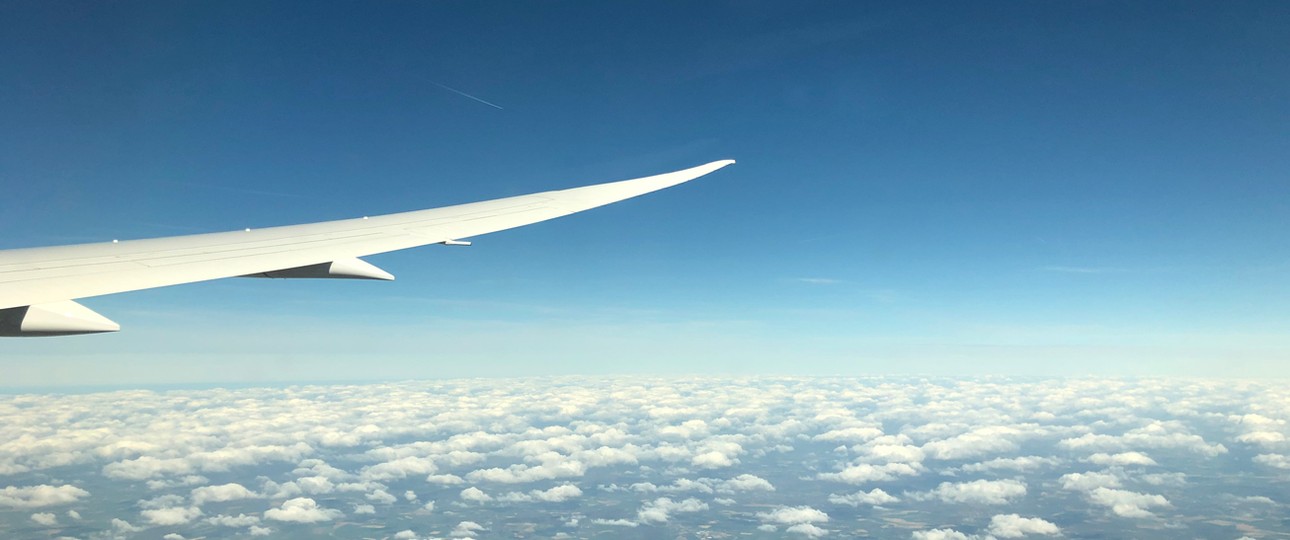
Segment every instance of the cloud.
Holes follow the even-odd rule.
[[[718,492],[727,493],[755,491],[775,491],[775,487],[768,481],[760,477],[750,474],[741,474],[733,478],[722,482],[717,489]]]
[[[1178,487],[1186,485],[1186,473],[1175,472],[1173,473],[1157,473],[1141,475],[1138,479],[1143,482],[1151,485],[1160,486],[1173,486]]]
[[[1264,446],[1275,446],[1285,442],[1287,440],[1284,434],[1279,432],[1267,431],[1255,431],[1245,433],[1236,437],[1236,441],[1248,444],[1254,444]]]
[[[472,486],[461,491],[459,496],[462,500],[481,503],[492,501],[493,498],[478,488]]]
[[[1281,469],[1290,469],[1290,456],[1278,454],[1261,454],[1254,457],[1252,460],[1255,463],[1266,466]],[[3,499],[0,499],[1,504]]]
[[[230,483],[216,486],[208,486],[196,488],[191,491],[190,498],[195,506],[201,506],[208,502],[221,502],[253,498],[258,498],[258,495],[240,484],[236,483]]]
[[[861,459],[867,462],[876,462],[880,461],[891,463],[899,462],[915,464],[925,460],[926,454],[920,447],[902,444],[874,444],[871,440],[869,445],[853,448],[862,453]]]
[[[660,524],[669,522],[672,513],[688,513],[705,511],[709,508],[707,504],[693,498],[689,498],[679,501],[674,501],[669,498],[659,498],[644,504],[637,514],[638,522]]]
[[[951,529],[934,529],[925,531],[915,531],[911,533],[912,540],[976,540],[981,538],[975,535],[970,536],[961,532]]]
[[[312,458],[299,461],[297,468],[291,472],[299,477],[314,477],[326,479],[330,481],[339,482],[348,480],[354,477],[354,475],[331,465],[321,459]],[[361,438],[355,440],[355,444],[361,441]],[[328,443],[323,446],[331,446]]]
[[[258,525],[262,522],[259,517],[252,515],[241,514],[234,516],[224,515],[222,514],[204,519],[203,522],[216,526],[237,528],[240,527],[248,527],[254,525]]]
[[[1022,497],[1027,493],[1026,485],[1016,480],[977,480],[968,482],[956,483],[945,482],[929,492],[910,494],[911,498],[922,500],[935,499],[948,503],[997,505],[1006,504],[1014,499]]]
[[[366,499],[381,504],[393,504],[398,500],[395,496],[382,489],[377,489],[365,495]]]
[[[693,480],[686,478],[678,478],[671,485],[659,486],[649,482],[644,482],[632,484],[629,489],[642,493],[654,493],[658,492],[669,493],[696,492],[706,494],[712,494],[716,492],[713,486],[714,482],[710,479]],[[734,491],[723,483],[721,487],[724,493],[731,493]]]
[[[791,507],[785,506],[780,506],[769,512],[760,512],[756,514],[757,518],[765,522],[781,524],[820,523],[824,523],[829,521],[829,516],[822,511],[806,506]]]
[[[89,496],[89,492],[76,486],[68,485],[50,486],[52,485],[41,485],[21,487],[9,486],[0,489],[0,507],[5,507],[17,509],[28,508],[36,508],[73,503],[82,498]]]
[[[847,505],[855,507],[862,505],[881,505],[899,502],[900,499],[887,493],[881,489],[875,488],[868,492],[861,491],[851,494],[844,495],[836,494],[830,494],[828,498],[828,502],[835,504]]]
[[[497,501],[510,502],[564,502],[582,496],[582,491],[574,485],[566,483],[546,490],[533,490],[527,493],[511,492],[497,497]],[[461,498],[466,499],[464,492]]]
[[[1099,487],[1108,487],[1113,488],[1122,486],[1119,477],[1113,474],[1102,472],[1088,472],[1084,473],[1070,473],[1063,475],[1059,478],[1063,489],[1079,491],[1090,491]]]
[[[143,480],[169,474],[183,474],[193,471],[192,465],[186,459],[174,458],[161,459],[151,456],[142,456],[132,460],[125,460],[108,464],[103,467],[103,474],[110,478],[129,480]]]
[[[177,487],[208,484],[209,479],[204,476],[198,475],[186,475],[176,478],[146,480],[145,484],[149,489],[154,491]]]
[[[940,460],[956,460],[972,458],[992,453],[1010,452],[1016,449],[1017,445],[1012,439],[1019,436],[1023,433],[1015,428],[1004,426],[985,426],[948,439],[932,441],[923,445],[922,449],[930,458]]]
[[[186,501],[185,497],[178,494],[165,494],[149,499],[138,501],[137,506],[144,509],[156,509],[173,507],[183,505]]]
[[[875,427],[863,426],[865,427],[851,427],[831,430],[812,437],[812,440],[820,441],[839,442],[864,442],[883,435],[883,431]]]
[[[465,483],[465,480],[458,476],[450,474],[442,474],[438,475],[430,475],[426,477],[425,481],[431,484],[456,485]]]
[[[1230,421],[1245,428],[1254,430],[1275,429],[1286,425],[1287,421],[1283,419],[1278,419],[1255,413],[1251,413],[1240,415],[1232,415],[1228,417]]]
[[[594,524],[612,526],[626,527],[631,528],[637,527],[641,524],[635,521],[622,519],[604,519],[598,518],[590,521]]]
[[[577,487],[571,484],[563,484],[544,491],[535,491],[530,493],[534,500],[545,502],[564,502],[582,496],[582,491]]]
[[[1125,452],[1115,454],[1099,453],[1095,453],[1086,460],[1092,463],[1105,466],[1154,466],[1158,464],[1147,455],[1140,452]]]
[[[554,463],[531,466],[521,464],[513,465],[505,469],[499,468],[482,469],[470,472],[466,476],[466,480],[502,483],[527,483],[560,478],[579,477],[585,473],[586,467],[580,462],[573,460],[560,460]]]
[[[112,530],[121,533],[131,533],[145,530],[145,528],[133,525],[126,521],[118,518],[112,518],[110,522]]]
[[[278,521],[302,523],[311,523],[336,520],[344,516],[340,510],[321,508],[314,499],[301,497],[288,500],[282,503],[280,507],[267,510],[264,514],[264,518]]]
[[[954,378],[922,377],[552,377],[539,379],[502,379],[0,397],[6,438],[0,441],[0,470],[14,485],[0,490],[0,508],[13,511],[0,527],[33,527],[31,513],[126,507],[140,498],[133,521],[153,528],[153,517],[178,522],[188,513],[226,511],[149,531],[187,536],[288,535],[295,525],[267,528],[278,516],[313,513],[360,526],[417,522],[416,534],[449,534],[462,519],[478,519],[467,511],[505,512],[573,536],[590,536],[600,529],[671,523],[693,511],[716,532],[764,528],[772,536],[815,537],[842,521],[785,523],[754,518],[783,509],[835,510],[896,505],[902,520],[934,528],[917,534],[1004,536],[1007,523],[958,523],[969,514],[936,512],[944,504],[979,505],[1011,520],[998,504],[1033,504],[1028,490],[1065,489],[1035,496],[1062,499],[1062,533],[1070,537],[1095,536],[1127,518],[1162,515],[1171,502],[1197,516],[1179,525],[1179,535],[1204,537],[1197,524],[1248,508],[1276,508],[1210,493],[1208,476],[1187,477],[1192,470],[1235,471],[1225,493],[1262,494],[1255,479],[1288,468],[1283,389],[1260,381]],[[125,535],[135,524],[94,512],[57,519],[83,529]],[[577,514],[548,510],[577,502],[600,488],[612,494],[617,506],[577,505]],[[33,492],[41,481],[54,497]],[[419,503],[439,500],[438,512]],[[1240,446],[1230,453],[1217,441]],[[738,515],[758,520],[738,525]]]
[[[590,450],[577,451],[572,457],[590,467],[604,467],[622,464],[635,464],[639,462],[638,454],[643,450],[635,445],[628,444],[622,448],[614,448],[603,446]]]
[[[959,468],[966,472],[983,472],[1001,470],[1019,471],[1023,472],[1035,470],[1044,467],[1052,467],[1060,465],[1061,460],[1049,457],[1026,456],[1011,458],[997,458],[982,462],[965,465]]]
[[[905,463],[891,463],[880,465],[864,463],[849,466],[836,473],[823,473],[816,475],[820,479],[859,485],[879,481],[889,481],[901,476],[912,476],[917,475],[921,472],[919,468]]]
[[[313,453],[315,449],[307,443],[298,441],[290,444],[251,444],[243,446],[235,446],[231,445],[209,451],[203,451],[190,454],[186,459],[194,468],[204,471],[225,472],[231,470],[235,467],[252,465],[278,461],[289,462],[299,462],[303,456]]]
[[[194,506],[195,507],[168,507],[142,510],[140,513],[144,520],[153,525],[177,525],[186,524],[203,515],[201,509]]]
[[[1057,525],[1039,518],[1028,518],[1022,517],[1018,514],[1000,514],[992,517],[989,529],[990,534],[1000,538],[1017,538],[1032,534],[1043,535],[1060,535],[1061,531]]]
[[[428,475],[438,471],[437,467],[431,458],[408,456],[394,460],[367,467],[360,473],[360,477],[365,480],[378,481],[386,481],[405,478],[412,475]]]
[[[1087,433],[1078,437],[1069,438],[1059,441],[1058,446],[1066,449],[1075,450],[1185,449],[1207,457],[1214,457],[1227,453],[1227,449],[1222,444],[1211,444],[1205,441],[1203,437],[1188,432],[1184,426],[1176,422],[1153,421],[1143,426],[1130,430],[1121,435]]]
[[[313,452],[313,447],[301,442],[288,445],[264,445],[228,446],[214,450],[194,452],[183,458],[160,458],[148,455],[107,464],[103,468],[104,475],[110,478],[130,480],[144,480],[167,475],[184,475],[196,471],[206,471],[225,472],[234,467],[274,461],[297,461],[304,455]]]
[[[307,476],[296,479],[294,483],[302,493],[314,495],[319,494],[329,494],[336,490],[336,486],[328,476],[317,475],[319,476]]]
[[[54,527],[58,526],[57,516],[55,514],[47,512],[37,513],[31,514],[30,519],[35,524],[45,527]]]
[[[827,535],[829,531],[810,523],[799,523],[786,528],[786,532],[797,534],[812,538],[819,538]]]
[[[734,465],[736,461],[722,453],[713,451],[694,456],[691,461],[692,465],[700,468],[711,469],[729,467]]]
[[[457,538],[463,538],[467,537],[472,538],[477,536],[478,532],[486,530],[482,525],[472,521],[463,521],[458,523],[450,533],[451,536]]]
[[[1148,509],[1158,507],[1171,507],[1170,502],[1164,497],[1160,495],[1145,494],[1124,490],[1098,487],[1088,493],[1089,498],[1092,503],[1107,507],[1115,514],[1122,517],[1139,518],[1155,517]]]

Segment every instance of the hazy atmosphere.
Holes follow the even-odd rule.
[[[0,2],[0,249],[160,237],[373,216],[646,176],[731,158],[739,163],[680,186],[554,220],[472,238],[472,247],[438,245],[364,257],[399,278],[393,282],[235,278],[76,300],[122,325],[118,334],[49,338],[0,338],[0,538],[277,538],[890,538],[925,540],[1040,538],[1284,538],[1290,535],[1290,314],[1290,2],[77,2]]]

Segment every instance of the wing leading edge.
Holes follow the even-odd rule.
[[[42,322],[40,333],[21,331],[24,313],[40,313],[44,307],[66,314],[68,321],[94,319],[76,310],[89,310],[70,301],[74,299],[230,277],[352,277],[389,280],[393,278],[356,257],[439,243],[458,244],[460,239],[527,225],[609,204],[680,184],[733,164],[734,160],[722,160],[675,172],[634,179],[424,210],[343,220],[251,230],[114,242],[0,251],[0,335],[57,335],[83,332],[58,332]],[[94,332],[116,330],[95,319]]]

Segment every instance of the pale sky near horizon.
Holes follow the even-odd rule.
[[[1,387],[283,382],[596,373],[1146,375],[1277,377],[1290,376],[1290,238],[1290,4],[1276,2],[884,3],[814,2],[467,3],[7,2],[0,9],[0,249],[300,223],[415,209],[648,175],[731,157],[740,163],[690,184],[568,218],[477,238],[472,248],[424,248],[369,258],[398,277],[395,283],[229,280],[87,299],[83,303],[123,325],[119,335],[0,341]]]

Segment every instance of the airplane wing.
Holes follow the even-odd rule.
[[[317,223],[228,232],[64,246],[0,250],[0,336],[47,336],[117,331],[119,325],[71,300],[115,293],[230,277],[330,278],[394,279],[391,275],[357,257],[431,244],[469,244],[461,239],[535,223],[631,198],[686,182],[732,164],[733,160],[722,160],[679,171],[641,178],[417,211]]]

